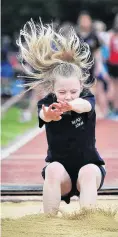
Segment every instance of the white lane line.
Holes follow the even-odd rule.
[[[28,159],[29,164],[31,162],[33,161],[31,160],[39,160],[37,161],[42,160],[44,160],[47,155],[47,153],[42,153],[44,154],[40,154],[34,155],[36,154],[32,155],[34,154],[30,155],[32,154],[23,154],[25,155],[21,154],[23,155],[18,154],[20,155],[12,154],[12,158],[10,155],[7,159],[7,160],[12,159],[13,162],[13,159],[15,163],[17,163],[21,162],[21,159],[24,164]]]
[[[8,148],[2,150],[1,153],[1,159],[5,159],[10,155],[15,152],[20,148],[30,141],[36,136],[41,133],[45,130],[45,127],[41,127],[43,128],[36,128],[32,130],[27,134],[22,137],[21,138],[21,139],[12,145]]]

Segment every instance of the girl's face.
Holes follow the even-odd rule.
[[[54,87],[54,92],[57,98],[57,100],[66,101],[68,102],[73,100],[79,97],[79,96],[81,92],[81,87],[80,82],[76,76],[72,76],[68,78],[63,77],[59,76],[56,79],[56,81]]]

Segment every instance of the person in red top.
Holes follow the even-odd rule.
[[[108,70],[110,75],[112,79],[113,89],[114,89],[113,100],[113,107],[114,111],[112,115],[114,116],[111,116],[117,120],[118,118],[118,14],[115,18],[113,26],[113,31],[111,33],[109,43],[109,53],[108,66]]]
[[[109,62],[111,65],[109,66],[113,67],[111,69],[111,73],[115,79],[118,75],[117,73],[118,69],[118,32],[113,32],[115,33],[111,36],[110,45],[110,51]]]

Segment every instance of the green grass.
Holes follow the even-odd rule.
[[[1,121],[1,143],[2,147],[4,147],[6,146],[21,135],[22,135],[30,129],[36,126],[38,126],[38,121],[36,115],[34,115],[33,119],[29,122],[21,123],[19,122],[20,118],[20,111],[18,107],[13,107],[9,109],[3,117]]]

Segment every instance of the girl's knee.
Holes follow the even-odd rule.
[[[48,179],[49,181],[49,179],[53,181],[60,180],[61,180],[61,176],[63,172],[63,166],[58,162],[54,162],[52,163],[51,163],[46,167],[45,172],[45,179]]]
[[[96,183],[96,181],[97,173],[96,168],[94,164],[90,164],[83,166],[80,170],[78,176],[78,186],[81,187],[82,185],[87,186],[91,184],[92,183]]]

